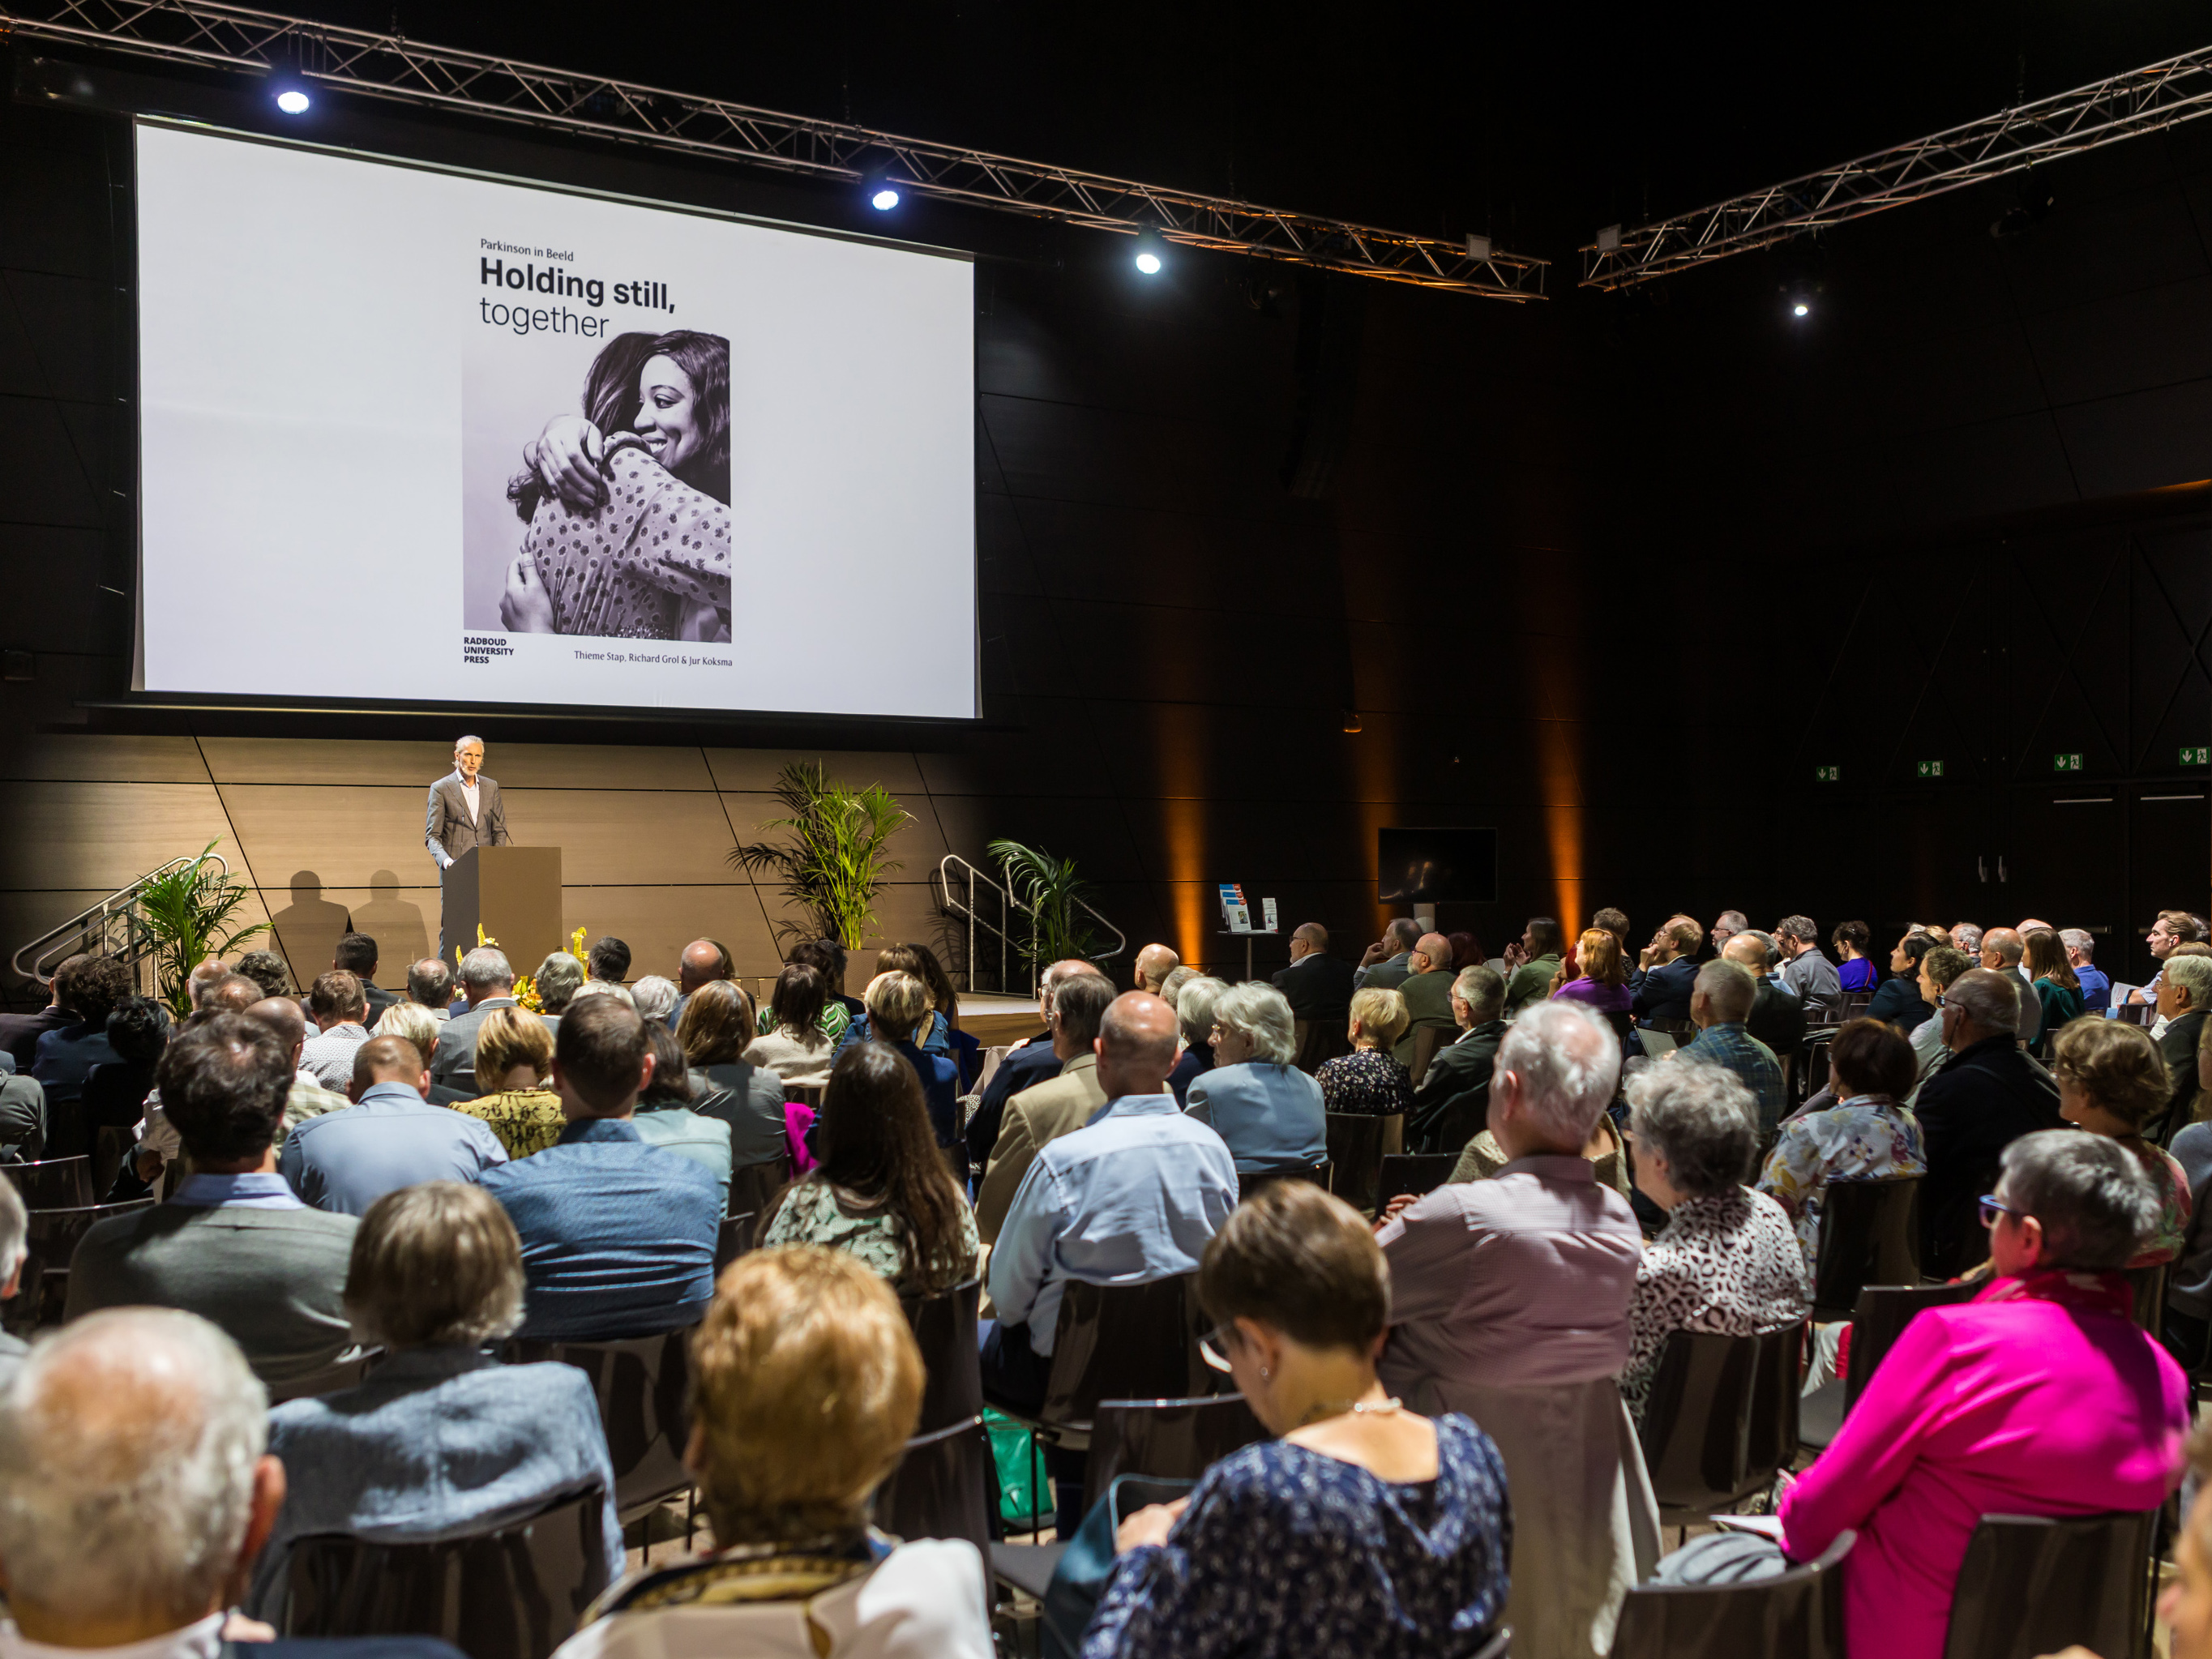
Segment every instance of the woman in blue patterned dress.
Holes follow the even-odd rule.
[[[1430,1659],[1474,1655],[1493,1634],[1505,1605],[1511,1537],[1503,1462],[1487,1436],[1461,1414],[1425,1419],[1386,1396],[1375,1371],[1389,1321],[1388,1269],[1366,1223],[1344,1203],[1306,1182],[1278,1182],[1239,1206],[1205,1250],[1198,1291],[1240,1390],[1273,1438],[1214,1463],[1186,1501],[1139,1510],[1121,1523],[1115,1573],[1084,1637],[1082,1659],[1206,1659],[1229,1653],[1254,1659]]]

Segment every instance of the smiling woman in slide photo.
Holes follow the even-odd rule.
[[[617,336],[595,358],[584,387],[584,416],[556,416],[524,454],[528,469],[511,481],[507,493],[528,527],[501,601],[501,623],[511,631],[720,642],[730,640],[731,576],[728,345],[721,337],[680,330],[656,337],[636,331]]]

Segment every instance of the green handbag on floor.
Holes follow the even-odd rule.
[[[1000,1510],[1003,1523],[1009,1532],[1030,1533],[1052,1522],[1055,1513],[1049,1480],[1044,1477],[1042,1456],[1034,1449],[1035,1436],[1027,1427],[987,1407],[983,1413],[997,1474]]]

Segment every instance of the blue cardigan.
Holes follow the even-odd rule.
[[[1320,1163],[1327,1155],[1325,1111],[1320,1086],[1315,1079],[1289,1065],[1255,1061],[1212,1068],[1189,1080],[1187,1114],[1212,1127],[1227,1144],[1240,1173],[1252,1173]]]

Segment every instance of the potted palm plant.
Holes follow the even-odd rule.
[[[1016,943],[1033,977],[1049,963],[1064,959],[1088,959],[1103,941],[1085,912],[1092,887],[1077,874],[1075,862],[1003,837],[988,843],[987,853],[1006,868],[1009,894],[1031,917],[1031,933],[1026,945]]]
[[[234,926],[234,918],[251,896],[251,890],[210,858],[216,842],[211,841],[193,862],[151,878],[141,890],[137,902],[138,919],[153,945],[159,994],[179,1019],[191,1013],[189,979],[192,969],[206,958],[228,955],[234,947],[269,930],[266,921]]]
[[[875,917],[872,906],[889,873],[902,867],[902,861],[884,856],[890,842],[912,818],[878,783],[856,789],[830,779],[820,760],[789,763],[780,772],[775,793],[790,814],[760,825],[761,829],[790,830],[791,840],[738,844],[728,856],[729,862],[755,875],[768,873],[780,878],[781,896],[806,913],[806,922],[779,922],[776,930],[779,945],[809,937],[832,939],[848,950],[860,949]]]

